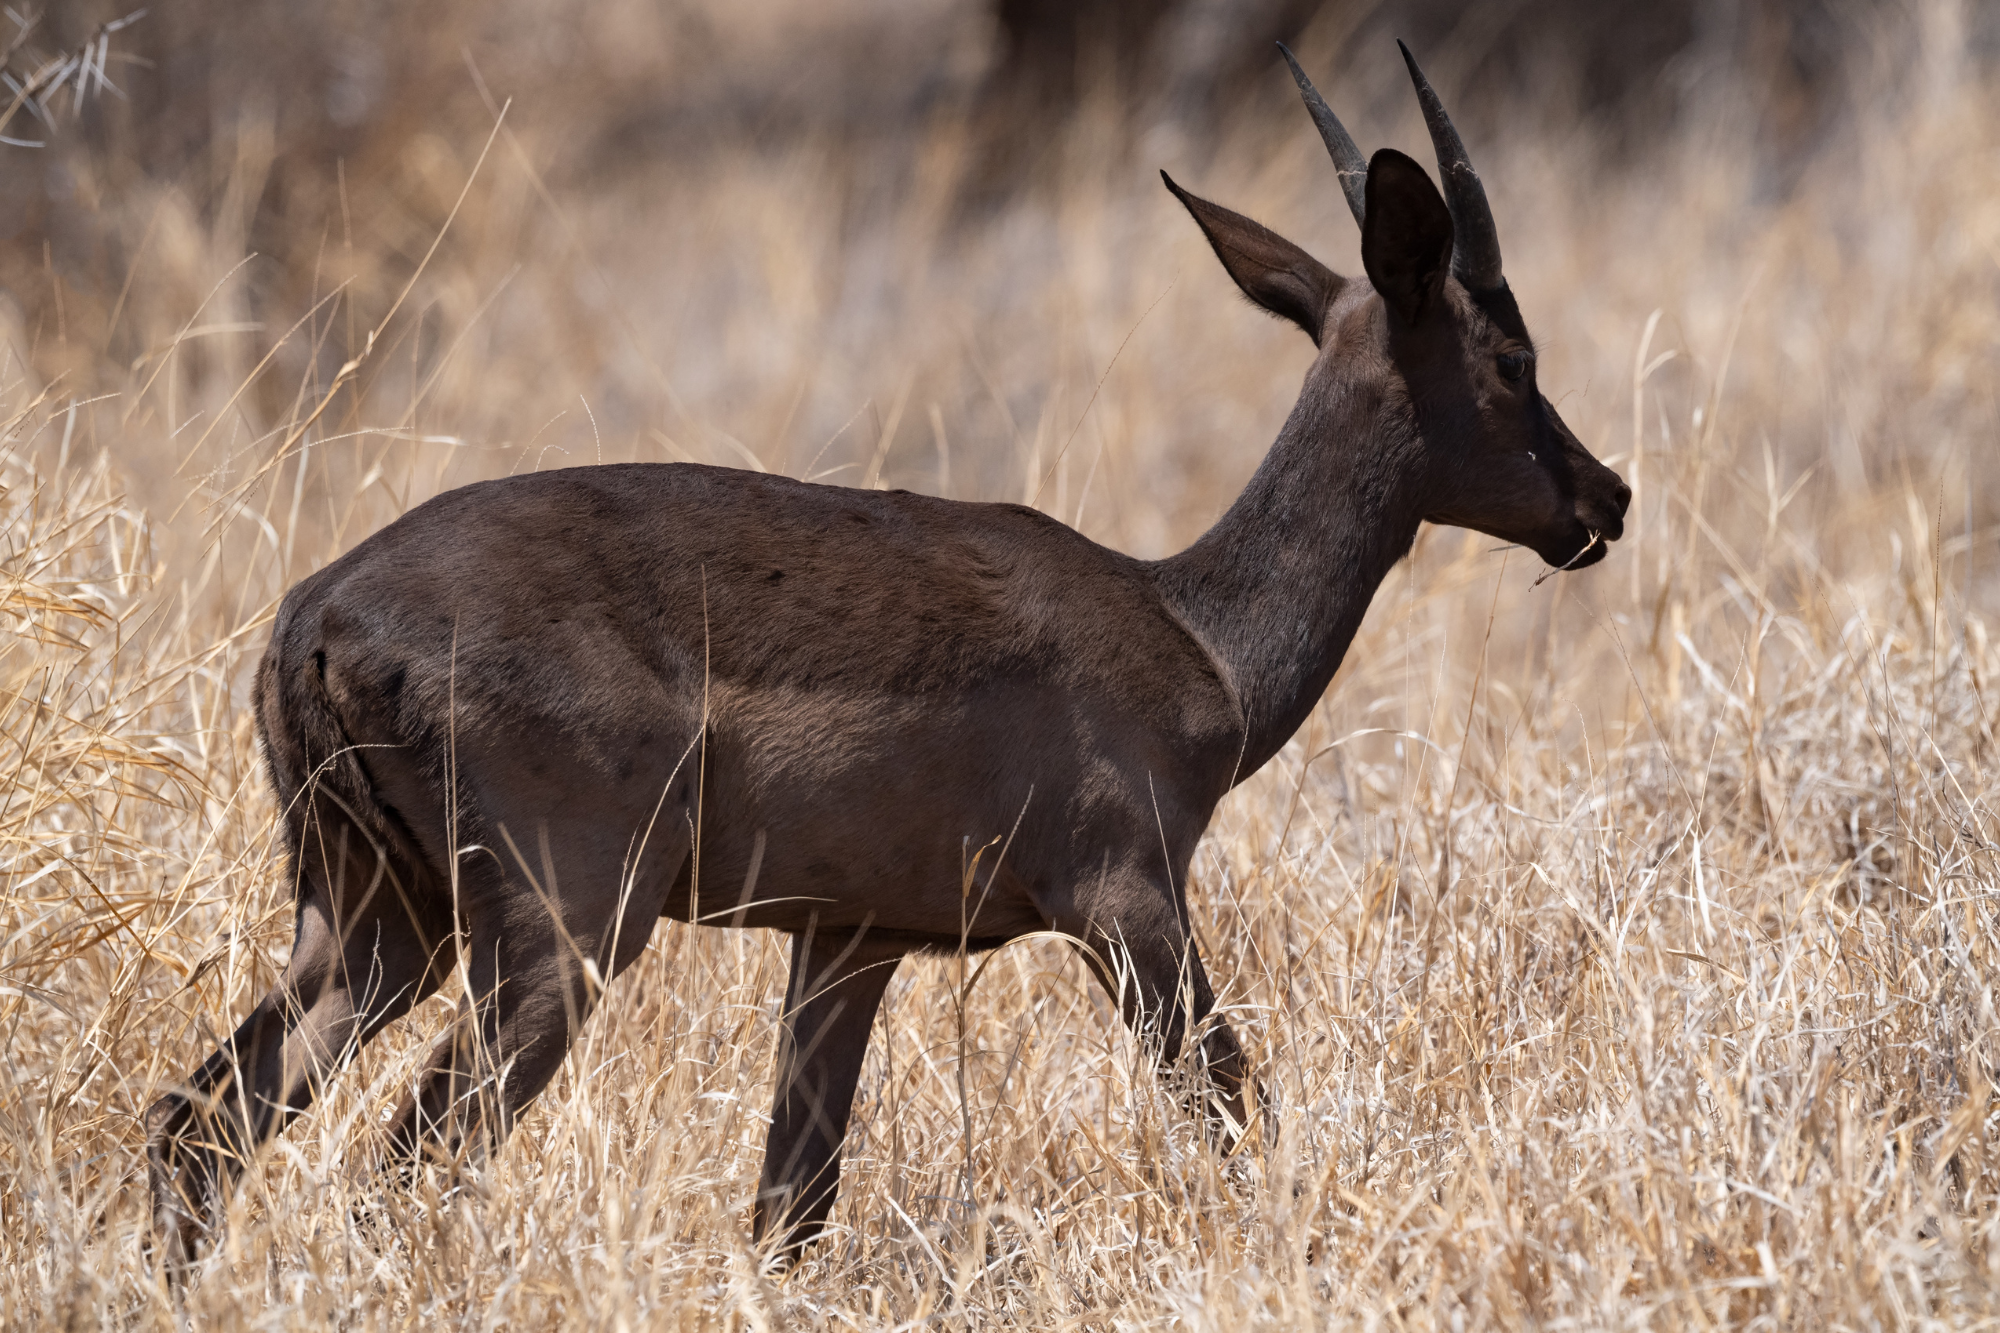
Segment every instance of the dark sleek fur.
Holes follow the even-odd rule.
[[[1226,1149],[1249,1118],[1248,1071],[1192,945],[1184,889],[1193,850],[1219,799],[1279,750],[1323,693],[1380,582],[1425,521],[1461,525],[1530,547],[1552,565],[1594,563],[1620,533],[1629,490],[1585,451],[1539,391],[1510,294],[1469,293],[1452,274],[1452,215],[1422,167],[1386,150],[1368,165],[1363,251],[1369,281],[1345,280],[1267,229],[1174,187],[1246,296],[1304,329],[1321,348],[1284,430],[1231,510],[1184,553],[1149,563],[1106,549],[1034,509],[822,486],[714,467],[624,464],[472,484],[425,503],[289,591],[256,681],[256,709],[297,875],[297,939],[288,970],[225,1046],[148,1112],[150,1171],[160,1230],[183,1261],[215,1222],[229,1180],[359,1046],[464,965],[471,994],[388,1131],[395,1174],[421,1154],[494,1143],[551,1077],[608,980],[636,958],[659,917],[783,930],[794,936],[786,1042],[754,1230],[789,1251],[819,1231],[834,1200],[841,1143],[874,1012],[899,958],[916,949],[987,948],[1030,931],[1065,931],[1170,1060],[1199,1025],[1207,1120]],[[965,895],[967,852],[997,841],[977,863]]]

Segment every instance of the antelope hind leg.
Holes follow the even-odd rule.
[[[471,861],[460,892],[469,903],[466,948],[470,1000],[434,1046],[419,1079],[390,1120],[388,1173],[394,1182],[406,1181],[420,1159],[431,1154],[449,1165],[467,1151],[491,1151],[505,1141],[518,1117],[550,1081],[609,983],[643,953],[674,875],[687,855],[685,839],[646,863],[643,874],[628,872],[622,845],[582,828],[567,836],[541,833],[546,853],[535,873],[549,876],[546,885],[525,883],[525,869],[502,880],[488,861],[484,873]]]
[[[327,896],[311,890],[301,907],[292,957],[283,975],[230,1038],[178,1088],[156,1100],[147,1112],[149,1182],[154,1214],[154,1236],[172,1270],[192,1262],[202,1240],[217,1227],[228,1189],[258,1148],[310,1104],[325,1080],[374,1034],[436,988],[440,977],[424,934],[399,908],[363,913],[340,931]]]

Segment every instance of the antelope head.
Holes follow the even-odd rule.
[[[1378,392],[1395,424],[1391,433],[1409,438],[1418,452],[1408,495],[1423,520],[1468,528],[1532,549],[1550,566],[1574,569],[1596,563],[1621,534],[1631,489],[1584,448],[1538,385],[1536,351],[1504,275],[1497,232],[1485,190],[1441,102],[1405,46],[1403,51],[1439,161],[1442,193],[1416,161],[1390,148],[1365,158],[1288,49],[1280,47],[1332,159],[1349,208],[1361,230],[1367,285],[1341,278],[1298,247],[1248,219],[1166,184],[1195,217],[1231,277],[1254,303],[1301,326],[1322,350],[1299,407],[1343,393]]]

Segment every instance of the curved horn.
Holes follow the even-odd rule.
[[[1340,185],[1357,225],[1363,224],[1365,211],[1365,194],[1368,163],[1352,138],[1307,77],[1292,51],[1281,40],[1277,45],[1287,63],[1335,167]]]
[[[1418,66],[1406,44],[1397,42],[1411,74],[1438,160],[1443,189],[1454,229],[1453,272],[1468,289],[1476,293],[1496,290],[1504,285],[1497,232],[1485,191],[1460,138],[1436,94]]]

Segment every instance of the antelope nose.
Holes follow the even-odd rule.
[[[1623,518],[1628,509],[1632,494],[1632,490],[1629,484],[1619,481],[1613,492],[1613,499],[1619,517]]]

